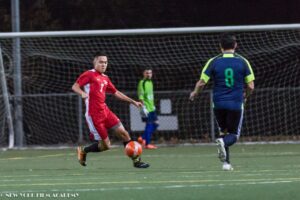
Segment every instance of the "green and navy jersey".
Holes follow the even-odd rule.
[[[208,60],[202,71],[200,78],[206,83],[212,78],[214,82],[213,93],[213,97],[214,107],[222,109],[238,110],[242,109],[243,102],[243,98],[244,86],[255,79],[253,71],[250,64],[247,59],[235,53],[224,53],[219,55]]]
[[[152,80],[148,79],[143,79],[139,81],[138,86],[137,93],[138,91],[138,99],[142,101],[146,107],[149,113],[150,112],[155,111],[154,97],[153,90],[153,84]]]

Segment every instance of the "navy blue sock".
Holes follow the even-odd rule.
[[[223,139],[224,142],[226,147],[228,147],[234,144],[237,140],[237,136],[234,134],[227,134]]]
[[[152,135],[156,129],[157,127],[158,126],[154,124],[156,123],[152,123],[150,126],[150,130],[149,139],[149,143],[150,143],[152,136]]]
[[[152,129],[152,124],[147,123],[145,129],[143,136],[142,136],[145,141],[145,142],[147,146],[150,142],[150,137]]]
[[[226,153],[226,157],[225,161],[229,164],[230,164],[230,158],[229,154],[230,156],[229,152],[229,148],[227,145],[225,148]]]

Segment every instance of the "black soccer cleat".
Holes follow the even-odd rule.
[[[147,163],[141,162],[143,161],[139,161],[134,163],[134,167],[139,168],[147,168],[151,166]]]
[[[141,161],[141,158],[137,158],[133,160],[133,166],[136,168],[147,168],[151,166],[147,163]]]

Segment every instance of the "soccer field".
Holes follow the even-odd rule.
[[[122,148],[115,148],[107,152],[88,155],[88,167],[81,167],[77,161],[75,150],[13,150],[0,152],[0,171],[1,175],[0,184],[0,199],[69,199],[138,200],[196,199],[215,200],[219,199],[256,200],[264,199],[269,200],[291,200],[300,199],[299,187],[300,183],[300,144],[245,145],[241,144],[231,148],[234,171],[221,171],[221,164],[217,158],[215,146],[181,146],[160,148],[156,150],[144,150],[143,159],[152,165],[147,169],[137,169],[132,167],[132,163],[124,154]]]

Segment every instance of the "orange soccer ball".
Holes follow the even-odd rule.
[[[134,141],[130,141],[125,147],[125,151],[126,155],[132,158],[134,158],[140,156],[142,153],[142,147],[138,142]]]

